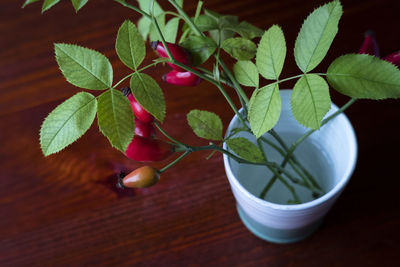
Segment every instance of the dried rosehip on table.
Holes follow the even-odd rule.
[[[201,78],[191,72],[181,72],[174,70],[172,70],[172,71],[164,75],[163,75],[162,79],[168,83],[171,84],[181,86],[195,86],[199,84],[202,80]]]
[[[192,65],[190,53],[184,48],[178,45],[171,43],[166,43],[174,59],[179,62],[185,65],[190,66]],[[152,48],[158,53],[160,57],[167,58],[168,58],[168,56],[167,52],[162,43],[158,41],[154,41],[150,43]],[[187,71],[176,65],[169,62],[167,62],[168,65],[175,70],[183,72]]]
[[[124,174],[118,176],[119,181],[117,185],[120,187],[125,188],[144,188],[149,187],[155,184],[159,181],[160,175],[159,171],[156,169],[150,166],[143,166],[131,172],[125,176]]]
[[[122,93],[127,97],[131,105],[133,111],[136,118],[143,122],[147,123],[151,123],[154,121],[154,117],[141,106],[134,97],[129,87],[124,87],[126,88],[121,88]]]

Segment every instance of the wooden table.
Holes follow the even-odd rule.
[[[34,4],[24,9],[20,8],[24,1],[3,0],[0,9],[0,139],[0,266],[101,266],[105,265],[160,266],[396,266],[400,259],[399,159],[400,141],[399,137],[400,105],[398,101],[360,101],[346,112],[356,131],[359,144],[359,158],[352,180],[316,234],[301,242],[289,245],[270,244],[255,237],[242,224],[237,214],[234,199],[224,172],[221,155],[215,155],[209,160],[205,160],[207,153],[195,153],[181,162],[177,167],[163,174],[162,179],[156,186],[144,190],[124,191],[115,188],[115,173],[122,169],[133,169],[141,165],[128,159],[112,148],[94,125],[85,135],[65,151],[45,158],[39,148],[39,128],[45,116],[60,103],[80,90],[66,82],[58,69],[54,56],[53,42],[76,43],[102,52],[111,60],[116,81],[129,72],[118,59],[113,47],[118,28],[125,19],[138,20],[138,14],[111,1],[99,0],[90,2],[76,15],[67,0],[40,16],[40,4]],[[325,61],[317,68],[323,72],[334,58],[345,53],[357,52],[363,40],[364,31],[374,29],[383,56],[400,48],[400,2],[395,0],[343,0],[344,11],[339,32]],[[205,7],[223,14],[236,14],[240,18],[265,29],[274,24],[282,25],[288,45],[288,56],[283,77],[299,74],[292,53],[297,33],[304,18],[315,8],[326,1],[250,1],[213,0],[205,2]],[[167,116],[163,127],[166,131],[188,143],[198,145],[207,144],[192,133],[186,123],[185,114],[193,108],[210,110],[221,115],[225,128],[233,115],[216,88],[204,81],[197,87],[176,87],[163,83],[161,77],[169,68],[160,66],[148,72],[161,84],[167,101]],[[185,0],[185,8],[189,14],[194,14],[196,0]],[[332,100],[341,106],[348,99],[332,91]],[[157,57],[150,51],[146,63]],[[166,161],[154,165],[160,168]],[[294,85],[288,82],[287,89]]]

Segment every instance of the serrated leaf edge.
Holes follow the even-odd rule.
[[[91,72],[86,68],[82,66],[82,68],[83,68],[93,75],[96,79],[105,85],[106,85],[106,88],[111,88],[113,79],[113,70],[111,64],[109,60],[105,55],[100,52],[93,49],[87,48],[76,44],[60,43],[54,43],[54,47],[56,47],[57,45],[58,49],[60,45],[63,46],[72,46],[89,50],[94,52],[102,56],[106,59],[108,63],[111,68],[111,76],[110,85],[106,84],[105,82],[101,80],[97,77]],[[59,63],[58,62],[58,58],[56,52],[55,54],[56,60],[58,64],[60,70],[63,74],[64,78],[70,83],[67,78],[64,74],[64,72],[61,68]],[[62,51],[63,53],[67,55],[68,55],[63,49]],[[75,61],[77,60],[73,60],[77,63],[79,63]],[[82,88],[85,89],[89,89],[87,88]],[[103,90],[105,89],[101,89],[99,90]],[[82,65],[80,64],[79,64],[80,66]],[[98,89],[93,89],[96,90]]]
[[[49,144],[47,148],[45,153],[43,150],[42,143],[42,131],[40,130],[40,142],[41,150],[44,156],[48,156],[59,152],[65,148],[73,144],[74,143],[87,132],[90,128],[90,127],[84,132],[83,132],[81,136],[76,139],[71,143],[66,146],[55,151],[49,154],[46,153],[47,152],[50,146]],[[90,95],[94,98],[93,99],[81,107],[70,116],[64,123],[62,127],[60,127],[60,128],[49,143],[50,144],[52,143],[55,137],[59,132],[63,126],[67,123],[74,114],[86,106],[93,101],[95,101],[96,105],[96,109],[97,107],[97,99],[92,94],[85,92],[80,92],[74,95],[74,96],[79,94],[81,93],[85,93]],[[56,109],[62,104],[70,98],[68,98],[51,111],[42,122],[41,127],[40,129],[42,129],[43,125],[46,120],[51,114],[55,109]],[[93,123],[94,119],[97,116],[94,116],[92,123]]]

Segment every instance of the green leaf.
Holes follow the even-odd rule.
[[[41,126],[40,135],[40,142],[42,151],[45,156],[58,152],[74,142],[84,134],[90,127],[95,117],[97,108],[97,102],[94,96],[85,92],[80,92],[65,101],[55,108],[46,118]]]
[[[177,35],[179,23],[179,18],[175,17],[175,18],[170,19],[166,25],[164,31],[165,40],[166,42],[175,43]]]
[[[26,0],[22,7],[23,8],[30,4],[40,1],[41,0]]]
[[[153,78],[146,74],[142,73],[137,73],[131,77],[130,83],[131,91],[135,98],[143,108],[154,116],[158,120],[162,122],[165,116],[166,107],[163,93],[161,89],[157,83]]]
[[[153,4],[154,1],[153,12],[154,16],[158,16],[164,12],[160,5],[159,5],[157,1],[141,0],[137,0],[137,1],[139,4],[140,9],[147,13],[150,13],[150,4]]]
[[[76,45],[56,43],[54,44],[57,63],[58,63],[59,67],[67,81],[76,86],[87,89],[100,90],[111,87],[112,83],[113,72],[112,67],[108,59],[103,55],[96,51]]]
[[[191,110],[187,115],[187,119],[188,123],[194,132],[197,136],[209,140],[222,140],[222,122],[218,115],[214,113],[206,111],[198,110]]]
[[[335,0],[316,9],[306,18],[297,37],[295,44],[294,54],[297,65],[304,72],[308,72],[315,68],[323,59],[327,53],[334,38],[338,30],[338,23],[343,12],[342,7],[339,1]]]
[[[100,131],[108,138],[112,146],[124,153],[134,135],[134,115],[128,99],[119,91],[114,89],[110,89],[100,95],[98,99],[98,123]]]
[[[89,0],[71,0],[74,8],[77,13],[88,1]]]
[[[58,3],[61,0],[44,0],[43,4],[42,5],[42,13],[43,13]]]
[[[231,38],[235,35],[235,31],[231,29],[234,29],[239,25],[237,16],[227,15],[222,16],[216,13],[213,15],[210,16],[214,16],[217,20],[219,30],[213,30],[209,31],[210,35],[214,41],[218,44],[223,42],[225,40]],[[215,14],[219,16],[218,18],[215,17]],[[206,13],[208,15],[212,13],[207,13]]]
[[[252,96],[250,100],[249,109],[249,120],[251,129],[255,136],[258,138],[271,129],[272,129],[277,122],[279,118],[281,110],[281,100],[278,83],[273,83],[261,88],[255,92]]]
[[[216,29],[218,29],[218,25],[217,21],[213,18],[209,16],[205,15],[200,15],[197,19],[196,17],[195,23],[199,29],[200,31],[205,32],[203,31],[208,31]]]
[[[154,17],[156,20],[160,29],[160,30],[164,37],[165,35],[165,13],[164,13]],[[150,42],[151,41],[158,41],[160,38],[157,30],[153,24],[150,24],[149,35]]]
[[[256,163],[260,163],[264,161],[264,159],[262,153],[259,148],[247,139],[242,137],[237,137],[239,138],[233,138],[225,141],[230,149],[236,154],[240,157],[248,161]]]
[[[210,39],[210,38],[198,36],[191,36],[185,40],[181,45],[185,48],[191,53],[194,65],[198,65],[204,63],[215,51],[217,47],[213,40]]]
[[[139,4],[139,8],[145,12],[149,14],[150,12],[150,6],[154,1],[153,11],[153,15],[155,16],[161,30],[164,34],[165,22],[165,15],[163,10],[160,5],[156,1],[142,0],[137,0]],[[156,30],[152,24],[150,19],[146,17],[142,17],[138,22],[138,29],[140,33],[141,33],[144,40],[146,40],[149,33],[149,37],[150,41],[155,41],[159,40],[158,35]]]
[[[126,20],[121,26],[118,31],[116,42],[116,51],[119,57],[124,64],[133,70],[137,70],[137,69],[144,59],[146,54],[146,50],[144,41],[138,30],[134,24],[130,21]]]
[[[232,30],[233,30],[244,38],[251,40],[252,39],[257,37],[261,37],[263,35],[264,31],[257,27],[245,21],[242,21],[238,26],[233,28]]]
[[[239,37],[235,38],[230,38],[225,40],[222,44],[222,49],[229,54],[234,58],[238,60],[249,60],[253,58],[256,54],[257,48],[255,44],[251,41],[247,39]]]
[[[291,108],[293,115],[299,123],[306,127],[313,129],[319,129],[321,126],[322,119],[329,110],[331,106],[331,102],[329,92],[329,86],[323,78],[315,74],[306,74],[297,81],[291,95]]]
[[[239,83],[246,86],[258,87],[259,85],[259,74],[256,66],[253,62],[249,61],[239,61],[234,64],[233,69],[234,75]]]
[[[220,18],[224,15],[222,15],[211,10],[205,9],[204,7],[204,11],[205,15],[206,15],[213,18],[217,21],[220,19],[218,18]]]
[[[142,36],[142,37],[146,41],[149,34],[151,24],[151,20],[146,17],[143,16],[139,19],[138,24],[138,30]]]
[[[263,35],[260,41],[257,51],[256,60],[256,64],[259,71],[262,76],[267,79],[273,80],[277,80],[282,70],[286,54],[286,45],[284,35],[282,29],[276,25],[272,25]]]
[[[329,83],[334,89],[343,94],[354,98],[379,100],[377,99],[400,98],[400,70],[394,65],[390,63],[372,56],[364,54],[347,54],[334,60],[329,67],[327,73],[327,78]]]

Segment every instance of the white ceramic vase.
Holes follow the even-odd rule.
[[[298,186],[294,186],[304,204],[287,204],[292,196],[285,186],[277,180],[266,196],[266,200],[262,200],[258,196],[273,174],[266,167],[243,164],[239,164],[234,160],[224,155],[224,162],[226,173],[236,200],[239,215],[246,227],[257,236],[268,241],[278,243],[291,243],[304,239],[316,230],[324,217],[344,189],[350,178],[356,164],[357,150],[357,143],[354,131],[347,117],[342,113],[330,121],[320,129],[307,138],[296,150],[295,154],[297,158],[309,171],[319,183],[326,193],[317,199],[313,199],[309,190]],[[281,116],[277,124],[274,128],[276,132],[282,136],[288,146],[308,130],[299,124],[294,118],[290,109],[290,100],[291,90],[281,90],[282,106]],[[265,150],[269,161],[276,160],[279,165],[284,158],[265,144]],[[240,126],[240,122],[235,115],[228,128],[227,135],[234,128]],[[254,136],[242,132],[239,136],[245,137],[255,143]],[[326,117],[333,113],[339,108],[333,104]],[[267,133],[265,137],[272,141],[272,137]],[[288,167],[288,171],[294,172]]]

